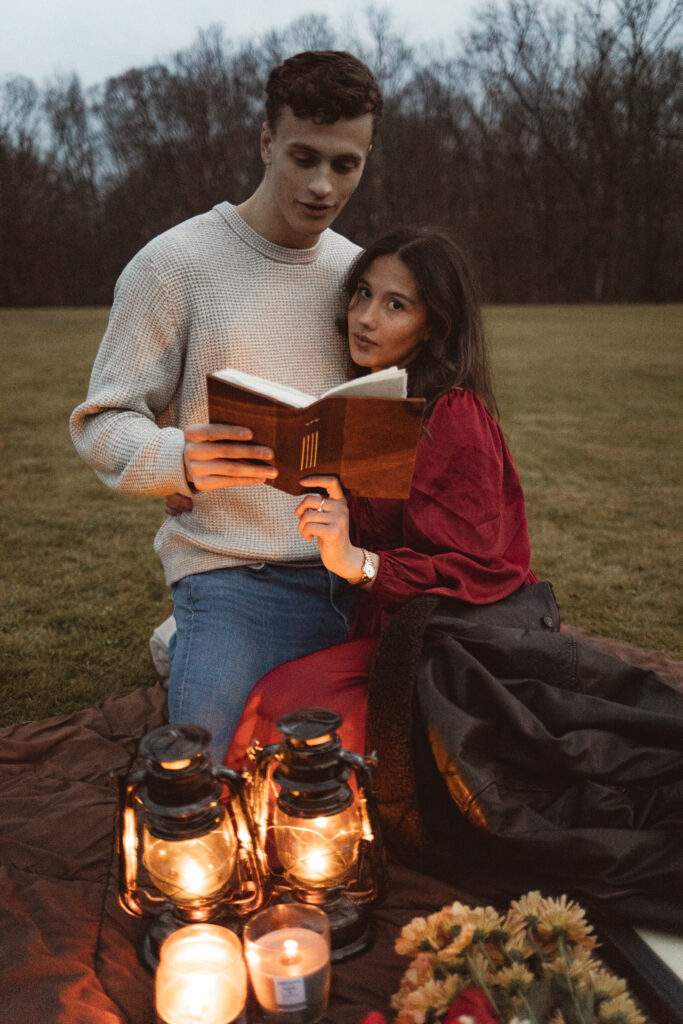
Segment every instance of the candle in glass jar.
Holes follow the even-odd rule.
[[[229,1024],[242,1014],[246,1001],[247,978],[240,943],[236,936],[227,929],[215,925],[197,924],[181,928],[166,939],[160,950],[160,960],[156,975],[155,998],[158,1019],[165,1024]]]
[[[270,932],[247,944],[246,952],[250,975],[255,994],[261,1008],[269,1015],[275,1015],[283,1020],[296,1018],[302,1021],[315,1021],[324,1013],[329,998],[330,968],[329,945],[324,936],[313,930],[303,927],[289,927]]]

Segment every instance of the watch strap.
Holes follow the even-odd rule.
[[[368,583],[374,580],[377,574],[377,570],[370,556],[370,554],[366,549],[362,548],[363,555],[362,574],[360,579],[353,581],[353,584],[360,586]]]

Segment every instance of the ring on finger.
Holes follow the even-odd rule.
[[[326,498],[325,500],[324,496],[323,498],[321,498],[320,502],[317,508],[317,512],[322,512],[324,508]]]

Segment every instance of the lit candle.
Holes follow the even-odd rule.
[[[219,926],[207,924],[196,924],[182,928],[170,935],[161,946],[159,966],[156,973],[155,998],[157,1016],[163,1024],[229,1024],[242,1014],[246,1003],[247,976],[240,943],[232,932]]]
[[[245,929],[245,952],[254,994],[267,1020],[284,1024],[311,1024],[322,1016],[328,1004],[330,980],[330,957],[329,928],[325,915],[316,908],[293,904],[277,906],[264,911],[250,922]]]

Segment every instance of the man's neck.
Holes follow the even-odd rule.
[[[263,182],[248,199],[234,208],[249,227],[266,240],[286,248],[301,249],[313,248],[320,238],[320,234],[297,234],[278,213],[271,208]]]

